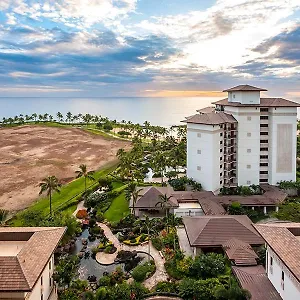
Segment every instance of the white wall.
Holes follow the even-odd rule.
[[[53,254],[50,260],[51,262],[51,271],[49,268],[49,261],[43,270],[42,274],[39,278],[34,287],[28,299],[31,300],[41,300],[41,294],[43,294],[43,300],[48,300],[49,297],[51,292],[54,287],[54,283],[52,277],[53,272],[54,268],[54,256]],[[41,287],[41,277],[42,275],[43,279],[43,284]],[[52,282],[51,287],[50,284],[50,277]],[[56,298],[54,299],[57,299],[57,295]]]
[[[279,181],[284,180],[289,180],[296,181],[296,158],[297,136],[297,108],[293,107],[285,108],[270,108],[269,111],[269,184],[276,185]],[[282,170],[278,169],[279,159],[278,152],[278,148],[282,146],[281,151],[287,151],[287,155],[292,157],[287,157],[287,159],[283,159],[283,164],[285,160],[287,165],[290,160],[292,160],[292,166],[291,171]],[[278,137],[280,126],[290,124],[290,132],[285,133],[286,136]],[[291,136],[290,142],[288,136]]]
[[[243,104],[260,104],[260,92],[255,91],[253,92],[246,92],[236,91],[234,92],[228,92],[228,101],[231,102],[237,102]]]
[[[230,107],[225,107],[225,112],[232,114],[238,122],[237,141],[237,175],[238,185],[244,185],[259,184],[259,177],[260,155],[260,113],[259,108],[251,107]],[[247,120],[249,116],[252,120]],[[252,136],[247,136],[249,132]],[[251,153],[248,153],[248,149],[250,149]],[[250,165],[250,169],[246,166]]]
[[[224,139],[219,134],[224,131],[222,130],[219,125],[214,125],[193,124],[187,123],[187,176],[201,183],[204,190],[215,191],[222,187],[220,184],[220,174],[224,169],[220,169],[220,156],[223,156],[223,152],[220,154],[220,141]],[[201,154],[198,154],[198,150],[201,150]],[[196,169],[199,166],[201,170]],[[197,136],[201,133],[201,137]]]
[[[267,274],[269,279],[282,298],[284,300],[300,300],[300,284],[293,275],[282,262],[277,255],[273,252],[271,248],[267,245],[267,265],[266,263],[267,269]],[[281,282],[282,270],[284,273],[284,290],[282,287]],[[271,274],[270,265],[271,257],[273,257],[273,271]]]

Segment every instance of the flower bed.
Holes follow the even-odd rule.
[[[83,209],[79,210],[78,211],[76,214],[76,217],[79,219],[83,219],[87,218],[88,215],[87,210]]]
[[[135,238],[129,240],[125,240],[122,242],[126,245],[134,246],[139,245],[144,242],[149,240],[148,236],[144,234],[141,234],[141,235]]]

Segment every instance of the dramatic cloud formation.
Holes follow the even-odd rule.
[[[300,63],[300,4],[298,0],[232,0],[204,1],[196,6],[195,1],[168,0],[164,1],[152,0],[153,7],[149,7],[145,1],[129,0],[50,0],[43,1],[24,0],[0,0],[0,90],[3,95],[24,95],[51,94],[103,96],[156,95],[183,95],[215,95],[215,92],[236,83],[253,83],[289,95],[299,95]],[[165,4],[170,4],[166,13]]]

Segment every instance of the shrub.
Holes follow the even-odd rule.
[[[110,277],[108,276],[104,276],[100,278],[98,282],[99,286],[109,286],[111,281]]]
[[[105,218],[104,219],[104,215],[102,211],[98,210],[97,209],[96,218],[98,222],[103,222]]]
[[[97,221],[95,221],[97,220],[93,218],[89,220],[89,225],[91,228],[95,226]]]
[[[130,135],[131,137],[131,133],[123,130],[122,131],[118,131],[118,134],[121,136],[129,136]]]
[[[110,253],[112,251],[113,247],[113,245],[110,245],[106,247],[104,251],[106,253]]]
[[[178,284],[174,282],[159,282],[154,288],[156,292],[167,293],[173,293],[177,294],[178,292]]]
[[[83,219],[87,218],[88,215],[86,210],[84,209],[80,209],[82,210],[78,210],[77,214],[76,212],[76,217],[79,219]]]
[[[98,247],[93,247],[91,250],[92,254],[94,254],[94,255],[98,253],[99,251]]]
[[[157,249],[159,251],[161,251],[163,247],[163,244],[161,239],[157,237],[151,239],[152,243],[152,244],[156,250]]]
[[[114,128],[113,127],[111,124],[107,123],[103,125],[103,129],[106,131],[110,131]]]
[[[146,278],[150,277],[155,271],[156,268],[155,267],[154,261],[150,261],[143,264],[139,265],[133,269],[132,274],[133,279],[138,282],[143,282]]]

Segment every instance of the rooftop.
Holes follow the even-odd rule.
[[[300,230],[300,223],[274,223],[268,224],[253,225],[263,238],[266,242],[291,272],[300,283],[300,242],[296,235],[292,234],[298,227]]]
[[[230,114],[229,114],[222,112],[213,112],[209,113],[201,113],[188,117],[184,120],[182,122],[198,124],[202,124],[215,125],[227,123],[237,123],[237,120]]]
[[[270,281],[267,276],[264,268],[260,265],[256,266],[242,267],[233,266],[232,268],[233,272],[237,278],[242,288],[247,289],[251,294],[251,300],[282,300],[282,299]]]
[[[287,107],[300,107],[300,103],[298,103],[288,100],[281,98],[260,98],[260,104],[242,104],[238,102],[229,102],[227,97],[224,99],[220,100],[213,103],[213,104],[218,105],[230,106],[239,107]]]
[[[10,247],[6,247],[6,249],[0,256],[0,291],[31,291],[43,270],[57,246],[64,234],[66,229],[61,227],[0,227],[0,245],[10,244]]]
[[[260,237],[253,227],[251,220],[247,216],[243,215],[225,215],[221,216],[212,216],[190,217],[184,217],[183,222],[186,229],[187,235],[191,246],[208,247],[212,246],[216,246],[221,247],[224,243],[233,238],[238,239],[251,245],[260,245],[264,243],[263,239]]]
[[[266,91],[268,90],[264,89],[248,85],[237,85],[239,86],[235,86],[235,87],[224,90],[223,91],[223,92],[240,91]]]

